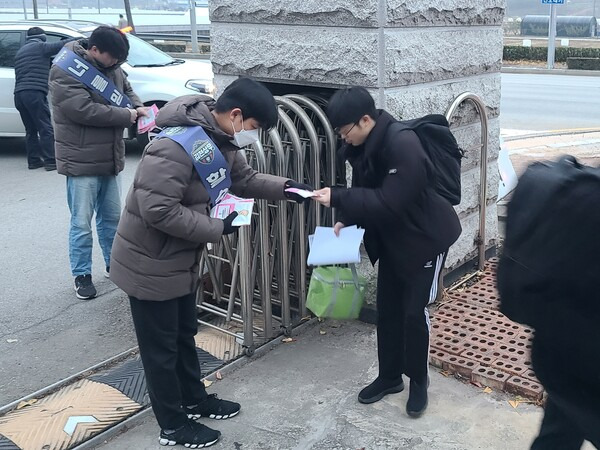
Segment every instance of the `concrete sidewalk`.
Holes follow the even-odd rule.
[[[594,132],[585,132],[573,134],[555,135],[536,137],[530,137],[507,141],[504,143],[504,147],[508,149],[511,159],[518,176],[522,174],[528,165],[536,161],[545,160],[554,160],[563,155],[569,154],[574,156],[579,159],[581,163],[595,167],[600,166],[600,131]]]
[[[537,433],[542,414],[541,408],[522,403],[515,409],[508,402],[511,398],[499,392],[484,393],[482,389],[443,375],[432,369],[429,408],[424,417],[414,420],[405,414],[407,392],[390,396],[372,405],[359,404],[356,397],[359,390],[377,375],[375,327],[358,322],[326,322],[309,328],[293,342],[281,344],[264,356],[254,360],[211,386],[209,392],[216,392],[223,398],[241,401],[243,412],[236,418],[224,422],[204,420],[206,424],[222,431],[222,440],[212,448],[241,450],[306,449],[527,449]],[[127,431],[95,448],[118,449],[159,449],[158,438],[159,429],[153,415],[148,415]]]
[[[361,405],[356,399],[357,393],[377,375],[376,340],[375,327],[358,322],[334,322],[328,321],[306,329],[294,342],[281,344],[263,356],[252,360],[210,387],[208,391],[242,403],[243,410],[239,417],[224,422],[204,420],[206,424],[223,432],[222,440],[212,448],[242,450],[303,449],[365,449],[450,449],[457,450],[486,449],[510,450],[527,449],[537,434],[543,412],[541,408],[523,402],[514,409],[508,402],[516,398],[500,392],[485,393],[483,389],[445,376],[432,368],[429,409],[421,419],[411,419],[404,413],[408,392],[389,396],[374,405]],[[588,133],[529,137],[505,142],[518,175],[533,161],[555,159],[564,154],[572,154],[585,164],[596,166],[600,165],[600,131]],[[158,442],[159,428],[152,413],[132,421],[127,431],[95,447],[105,449],[160,449]],[[587,442],[582,449],[587,450],[595,448]]]

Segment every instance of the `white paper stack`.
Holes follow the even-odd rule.
[[[307,264],[313,266],[356,263],[360,263],[360,247],[364,234],[364,229],[358,229],[356,226],[341,228],[339,237],[335,235],[333,228],[327,227],[317,227],[315,231],[314,235],[310,236],[310,251],[308,257]]]

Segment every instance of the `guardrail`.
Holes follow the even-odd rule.
[[[136,36],[146,41],[172,41],[191,42],[192,38],[191,34],[179,34],[159,33],[137,32]],[[210,44],[210,37],[208,36],[198,35],[198,42],[202,44]]]

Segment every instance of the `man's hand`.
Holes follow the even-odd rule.
[[[149,108],[147,107],[139,107],[137,108],[136,109],[137,113],[137,117],[149,117],[149,113],[148,112]]]
[[[342,228],[346,227],[345,226],[342,222],[337,222],[334,226],[334,231],[335,235],[339,237],[339,234]]]
[[[129,109],[130,115],[130,120],[131,124],[134,124],[137,120],[138,115],[138,111],[135,109]]]
[[[234,226],[232,225],[233,221],[237,218],[238,214],[239,213],[235,211],[230,214],[224,219],[223,220],[224,224],[223,229],[223,235],[228,235],[233,233],[240,227],[238,226]]]
[[[298,203],[303,203],[309,200],[296,193],[286,191],[286,189],[292,188],[304,190],[312,192],[313,188],[306,184],[297,182],[293,180],[287,180],[284,186],[284,193],[285,197]]]
[[[312,198],[319,203],[327,207],[331,207],[331,188],[325,188],[314,192],[318,195]]]

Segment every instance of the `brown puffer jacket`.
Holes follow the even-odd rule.
[[[133,184],[128,194],[112,249],[110,272],[111,280],[130,296],[145,300],[168,300],[194,292],[199,282],[199,260],[204,244],[219,242],[223,231],[223,220],[209,218],[209,196],[186,151],[178,144],[166,137],[152,142],[146,147],[136,172]],[[177,98],[166,104],[161,110],[157,119],[157,126],[190,126],[201,125],[222,152],[229,165],[232,182],[231,191],[240,197],[284,200],[284,185],[287,179],[256,172],[246,162],[243,156],[230,141],[231,137],[220,130],[211,112],[214,107],[214,101],[210,96],[192,95]]]
[[[50,72],[50,88],[54,126],[56,158],[58,173],[69,176],[104,176],[115,175],[123,171],[125,158],[125,146],[123,140],[123,130],[130,125],[130,111],[125,108],[112,106],[100,95],[91,91],[84,84],[54,65]],[[105,70],[99,68],[85,50],[86,40],[68,42],[65,46],[83,58],[114,82],[116,87],[123,93],[129,97],[135,107],[143,106],[140,100],[133,91],[123,70],[119,66]]]

